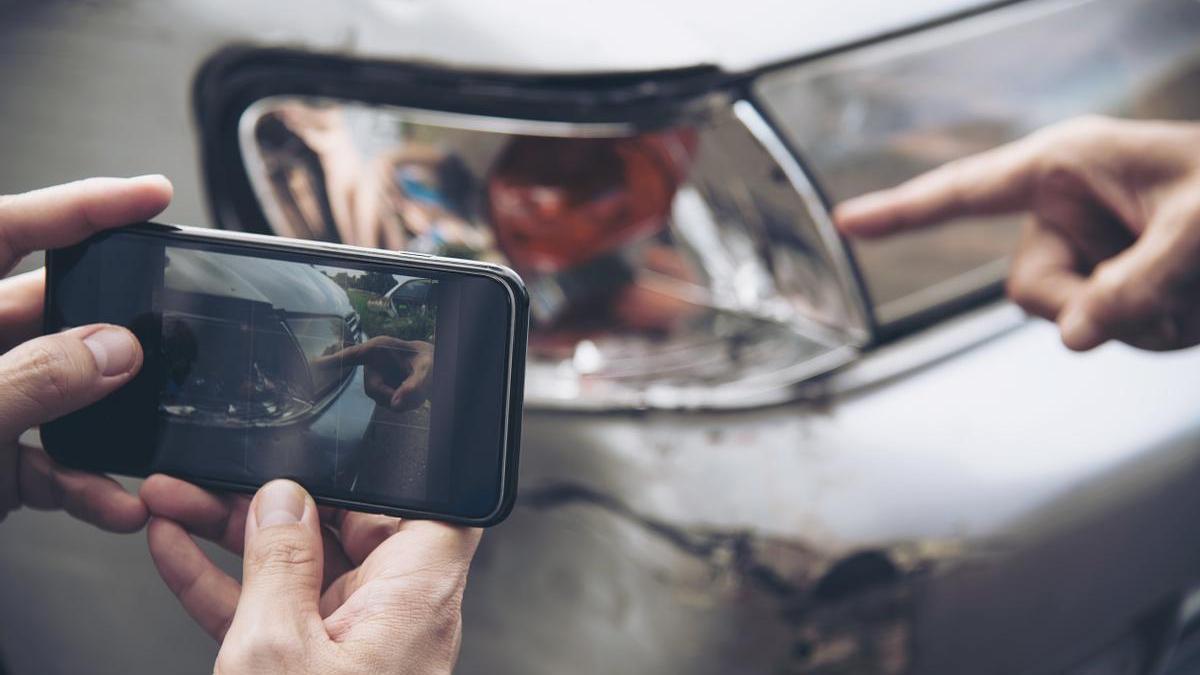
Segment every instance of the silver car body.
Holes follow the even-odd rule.
[[[519,502],[512,518],[485,536],[467,592],[461,673],[697,672],[1143,673],[1159,666],[1194,608],[1188,594],[1200,568],[1200,533],[1190,516],[1200,510],[1200,351],[1151,355],[1113,344],[1082,356],[1063,349],[1052,328],[998,300],[864,354],[854,364],[803,388],[795,403],[733,413],[669,412],[590,414],[528,412]],[[611,73],[712,65],[733,73],[752,70],[983,6],[983,2],[852,2],[634,3],[360,1],[349,3],[128,1],[119,3],[7,2],[0,10],[0,192],[13,192],[89,175],[168,174],[177,188],[166,220],[209,224],[190,101],[193,77],[206,58],[227,45],[284,46],[325,53],[519,73]],[[141,536],[108,536],[56,514],[21,512],[0,527],[0,649],[10,672],[176,672],[210,668],[217,647],[186,618],[155,573]],[[236,571],[237,560],[219,553],[221,563]]]

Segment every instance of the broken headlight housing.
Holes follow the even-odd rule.
[[[533,318],[525,399],[532,405],[589,409],[741,407],[791,398],[795,384],[849,361],[868,337],[867,320],[850,264],[811,184],[750,103],[722,94],[702,94],[652,121],[619,118],[565,122],[532,115],[497,116],[351,99],[347,96],[278,93],[247,100],[236,116],[237,148],[254,208],[221,212],[222,224],[284,235],[501,262],[518,270],[530,287]]]
[[[314,366],[319,358],[336,352],[360,340],[353,326],[357,319],[330,316],[294,315],[263,304],[228,298],[206,299],[208,310],[219,304],[229,310],[224,316],[213,316],[213,312],[193,313],[185,308],[198,299],[181,295],[172,308],[163,312],[162,346],[166,375],[160,410],[174,422],[231,428],[265,428],[297,423],[324,409],[341,391],[351,375],[351,369]]]
[[[318,268],[218,253],[199,255],[191,249],[170,247],[166,254],[162,288],[155,288],[155,306],[162,312],[161,350],[165,374],[160,410],[170,421],[228,428],[276,427],[300,422],[325,409],[349,382],[354,370],[325,358],[362,341],[360,318],[339,286]]]

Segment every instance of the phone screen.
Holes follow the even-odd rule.
[[[55,447],[90,468],[140,474],[163,472],[217,484],[254,487],[274,477],[290,477],[328,500],[473,518],[495,511],[504,491],[506,402],[511,393],[512,298],[501,283],[481,276],[355,260],[353,256],[248,249],[238,244],[165,239],[136,233],[115,233],[55,254],[50,305],[54,330],[101,321],[129,326],[142,341],[146,362],[136,381],[100,404],[59,424]],[[73,454],[87,437],[121,439],[129,448],[110,447],[103,451],[121,466],[98,466]]]

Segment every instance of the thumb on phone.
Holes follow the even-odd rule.
[[[0,356],[0,439],[13,439],[31,427],[59,417],[99,400],[129,381],[142,365],[142,351],[137,339],[126,329],[110,325],[92,325],[72,329],[58,334],[42,336],[21,344]]]
[[[323,546],[318,512],[314,501],[300,485],[288,480],[275,480],[262,487],[251,502],[246,518],[242,591],[227,637],[250,636],[255,647],[242,657],[262,657],[265,671],[277,667],[271,661],[282,653],[294,652],[297,646],[324,632],[319,606],[323,567]]]

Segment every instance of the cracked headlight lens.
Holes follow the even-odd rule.
[[[715,96],[697,103],[686,118],[650,128],[620,123],[579,124],[493,118],[325,99],[275,96],[253,103],[240,118],[240,148],[269,229],[277,234],[502,262],[516,268],[529,284],[534,318],[525,399],[535,405],[583,408],[748,406],[787,399],[796,383],[846,362],[866,339],[866,315],[839,243],[804,177],[750,105]]]
[[[309,384],[304,360],[299,359],[294,342],[285,330],[257,330],[246,321],[218,319],[171,311],[163,314],[163,350],[168,371],[160,409],[173,420],[211,426],[241,428],[285,424],[302,417],[312,410],[315,398]],[[199,345],[221,347],[201,349]]]
[[[174,421],[229,428],[271,427],[295,423],[322,409],[349,378],[352,368],[314,366],[322,359],[362,340],[359,317],[337,285],[315,268],[215,253],[201,255],[189,249],[172,249],[167,253],[163,287],[156,290],[156,305],[162,308],[162,361],[166,371],[160,410]]]
[[[889,187],[943,163],[1008,142],[1054,122],[1089,112],[1133,117],[1195,119],[1200,115],[1200,45],[1200,5],[1192,0],[1073,0],[1019,3],[941,26],[775,71],[756,82],[755,91],[835,202],[869,191]],[[873,302],[876,320],[885,329],[998,282],[1007,273],[1007,256],[1015,247],[1018,223],[1014,218],[979,218],[966,227],[945,227],[855,244],[855,251]]]

